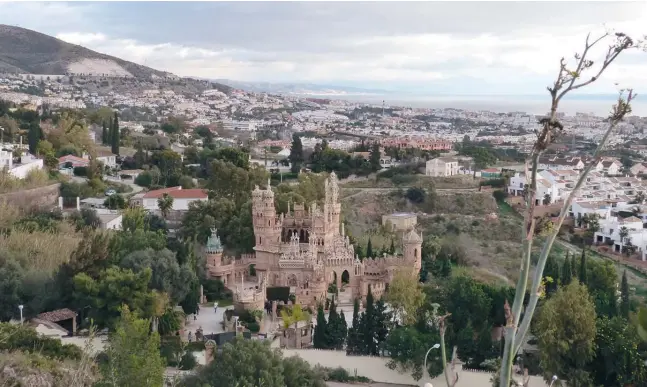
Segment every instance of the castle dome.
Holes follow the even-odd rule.
[[[220,239],[217,234],[217,230],[212,228],[211,232],[212,232],[207,241],[206,248],[207,253],[213,254],[216,253],[221,253],[223,250],[222,244]]]

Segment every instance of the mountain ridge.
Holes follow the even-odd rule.
[[[4,24],[0,24],[0,72],[11,73],[32,74],[65,75],[69,73],[78,74],[123,76],[132,76],[136,78],[169,77],[176,77],[172,74],[91,50],[82,46],[65,42],[57,38],[29,29]]]

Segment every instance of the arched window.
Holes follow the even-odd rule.
[[[418,251],[416,247],[414,250],[414,258],[418,258]]]
[[[271,226],[271,220],[268,220],[268,226]]]
[[[259,236],[259,245],[263,244],[262,243],[262,237]]]

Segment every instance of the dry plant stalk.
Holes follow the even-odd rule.
[[[610,135],[616,127],[631,111],[630,103],[636,97],[632,90],[622,91],[608,118],[608,128],[594,153],[593,158],[580,175],[575,187],[564,202],[554,228],[545,241],[534,273],[529,302],[520,325],[523,301],[528,285],[532,246],[535,233],[535,220],[533,216],[536,204],[538,162],[540,156],[547,148],[563,132],[563,125],[557,120],[557,112],[561,99],[570,92],[586,86],[596,81],[621,53],[629,49],[642,47],[642,42],[636,42],[624,33],[607,33],[592,41],[588,35],[583,52],[574,56],[576,63],[575,71],[568,69],[565,58],[561,59],[559,72],[553,85],[547,88],[551,97],[550,116],[540,120],[541,128],[537,133],[537,139],[526,165],[526,179],[530,178],[527,194],[525,195],[526,205],[522,227],[522,255],[520,275],[516,289],[515,298],[511,309],[506,305],[505,345],[500,374],[500,387],[509,387],[512,380],[512,363],[523,342],[524,338],[528,331],[540,294],[543,272],[550,251],[573,199],[576,193],[585,181],[588,174],[601,159],[601,154]],[[595,63],[588,58],[590,50],[605,39],[611,37],[614,41],[609,46],[603,61],[593,76],[586,80],[582,78],[583,72],[592,68]],[[527,170],[530,163],[530,172]]]

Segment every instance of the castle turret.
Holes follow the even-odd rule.
[[[325,183],[325,198],[324,211],[326,227],[326,233],[330,232],[334,235],[338,235],[340,232],[340,224],[341,204],[339,201],[339,189],[337,175],[332,171]]]
[[[280,226],[277,222],[277,216],[274,201],[274,194],[271,188],[269,178],[267,188],[262,191],[257,185],[252,193],[252,211],[255,239],[256,237],[256,249],[266,249],[271,245],[278,243],[277,237],[280,237]]]
[[[404,259],[412,263],[416,271],[416,273],[420,271],[421,267],[421,255],[422,237],[413,229],[403,235],[403,251]]]
[[[206,254],[206,264],[209,272],[219,276],[219,272],[222,264],[222,259],[223,247],[220,239],[217,234],[217,229],[211,229],[211,234],[208,239],[205,250]]]

